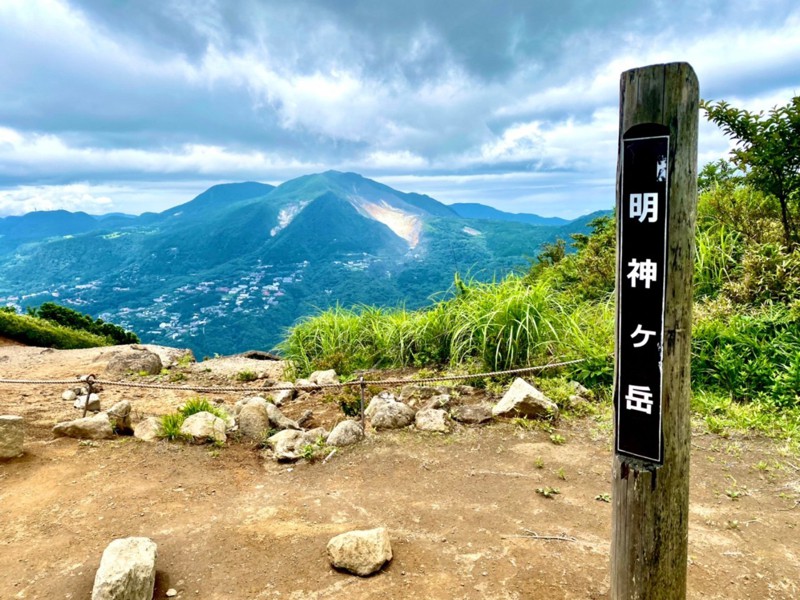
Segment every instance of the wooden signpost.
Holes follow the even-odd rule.
[[[672,63],[629,70],[622,74],[616,215],[618,236],[615,400],[615,455],[613,461],[613,499],[611,569],[611,598],[615,600],[685,599],[686,595],[690,435],[690,354],[697,167],[698,83],[692,67],[685,63]]]

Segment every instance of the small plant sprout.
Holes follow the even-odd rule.
[[[556,495],[560,493],[559,489],[548,486],[544,486],[546,487],[536,488],[536,493],[541,495],[546,498],[551,499]]]
[[[595,496],[595,500],[607,503],[610,503],[611,499],[611,495],[608,493],[602,493]]]
[[[549,436],[551,442],[556,445],[561,445],[565,443],[566,439],[561,435],[557,433],[554,433]]]
[[[557,474],[558,478],[564,481],[566,481],[566,475],[563,467],[561,467],[557,472]]]
[[[534,460],[534,464],[533,462],[535,468],[540,469],[544,468],[544,461],[541,456],[537,456]]]
[[[254,372],[249,370],[244,370],[237,373],[235,377],[237,381],[244,382],[250,382],[254,381],[258,379],[258,375]]]

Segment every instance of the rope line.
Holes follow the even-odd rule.
[[[432,383],[474,379],[528,373],[567,366],[587,361],[587,358],[550,363],[543,365],[514,369],[473,374],[443,376],[414,379],[355,380],[347,382],[331,384],[316,384],[299,386],[293,385],[281,385],[259,388],[240,386],[185,386],[169,384],[155,384],[102,380],[89,376],[93,385],[111,386],[131,388],[184,391],[209,393],[220,392],[269,392],[295,389],[301,391],[373,385],[390,385]],[[84,375],[73,380],[0,379],[0,385],[73,385],[87,382]]]

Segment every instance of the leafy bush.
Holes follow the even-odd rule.
[[[186,417],[179,412],[163,415],[161,418],[161,427],[159,435],[163,438],[172,441],[184,439],[186,437],[180,431]]]
[[[80,331],[86,331],[93,334],[110,338],[116,344],[124,344],[139,343],[139,338],[135,334],[111,323],[107,323],[100,319],[94,320],[89,316],[51,302],[45,302],[39,308],[29,308],[30,315],[43,319],[64,327]]]
[[[27,315],[19,315],[14,312],[3,310],[0,314],[0,335],[18,342],[29,345],[61,349],[87,348],[112,345],[113,341],[106,337],[64,327],[51,322]]]

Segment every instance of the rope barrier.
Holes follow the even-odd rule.
[[[551,363],[543,365],[514,369],[473,374],[451,375],[413,379],[400,379],[366,380],[362,377],[358,380],[332,384],[314,384],[305,386],[281,385],[259,388],[240,386],[185,386],[169,384],[153,384],[132,382],[112,381],[97,379],[93,375],[77,377],[73,380],[0,379],[0,385],[64,385],[85,384],[131,388],[200,392],[205,393],[228,392],[232,393],[241,392],[267,392],[289,390],[309,391],[323,389],[340,388],[359,386],[363,388],[369,385],[391,385],[433,383],[494,377],[527,373],[563,367],[587,361],[587,358]]]

